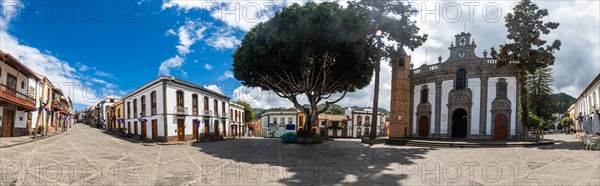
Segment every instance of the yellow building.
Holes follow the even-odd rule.
[[[120,127],[121,128],[124,128],[124,124],[122,120],[124,119],[123,108],[123,100],[119,100],[114,104],[108,107],[107,110],[107,124],[109,130],[118,131]]]

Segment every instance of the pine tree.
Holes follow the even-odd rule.
[[[526,88],[528,93],[527,105],[531,112],[537,116],[544,120],[549,120],[553,117],[552,115],[553,111],[552,96],[552,91],[551,87],[553,80],[553,76],[550,68],[546,67],[538,70],[527,76],[527,84]]]

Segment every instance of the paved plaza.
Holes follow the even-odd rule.
[[[158,145],[127,138],[120,138],[88,126],[78,124],[66,134],[26,144],[0,149],[0,185],[293,185],[305,184],[321,185],[342,184],[367,185],[522,185],[600,185],[600,151],[582,151],[582,145],[573,136],[560,134],[546,136],[557,141],[556,145],[533,147],[503,148],[430,148],[381,145],[363,145],[359,141],[350,139],[331,141],[316,145],[282,144],[278,139],[249,138],[196,144],[170,145]]]

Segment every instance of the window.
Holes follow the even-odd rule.
[[[110,99],[110,103],[114,103],[114,99]]]
[[[176,99],[177,107],[184,107],[184,92],[182,91],[177,91],[176,94]]]
[[[428,89],[423,89],[421,93],[421,103],[427,103],[428,101]]]
[[[11,74],[7,73],[7,80],[6,85],[9,91],[9,93],[14,93],[12,94],[16,93],[17,82],[17,78]]]
[[[288,124],[292,124],[293,122],[293,117],[288,117]]]
[[[23,80],[21,83],[21,89],[25,89],[25,84]]]
[[[231,116],[229,116],[231,120],[232,120],[236,119],[233,117],[233,109],[230,109],[229,115]]]
[[[120,118],[121,118],[120,111],[121,111],[119,107],[117,110],[117,117]]]
[[[204,110],[208,111],[209,109],[209,98],[205,96],[204,99],[204,103],[203,101],[204,105]]]
[[[157,105],[156,91],[153,91],[151,94],[151,113],[152,115],[156,115],[157,113],[157,107],[156,103]]]
[[[222,109],[222,113],[226,113],[225,102],[222,102],[222,106],[221,104]]]
[[[497,88],[497,97],[502,98],[506,98],[507,96],[507,84],[505,83],[500,83]]]
[[[466,70],[464,69],[459,69],[456,73],[456,89],[465,89],[466,87]]]
[[[365,116],[365,124],[370,124],[371,120],[370,121],[370,116]]]
[[[285,118],[283,117],[278,118],[280,119],[280,124],[285,124]]]
[[[134,117],[133,115],[134,118],[138,117],[137,108],[137,99],[134,99],[133,104],[133,111]]]
[[[218,112],[218,100],[214,99],[216,100],[213,100],[213,105],[214,109],[213,110],[215,116]]]
[[[275,117],[273,118],[274,124],[275,124],[279,123],[277,121],[277,117]],[[236,116],[237,118],[237,115]]]
[[[360,126],[362,125],[362,116],[358,116],[357,119],[357,125]]]
[[[192,96],[192,114],[194,115],[198,115],[198,95],[194,94]]]
[[[127,118],[130,119],[131,118],[130,111],[131,111],[130,102],[128,102],[127,105]]]
[[[142,116],[146,116],[146,98],[147,97],[143,96],[141,98],[141,110]]]

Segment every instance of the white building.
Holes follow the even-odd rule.
[[[350,108],[346,108],[345,113],[346,117],[350,119],[349,121],[350,125],[347,128],[350,137],[360,138],[369,136],[369,133],[371,129],[371,118],[373,113],[372,109],[357,110],[353,110]],[[377,121],[377,135],[385,135],[385,115],[379,111]]]
[[[289,109],[283,110],[271,110],[266,112],[261,115],[261,120],[262,126],[263,136],[268,137],[279,137],[286,132],[295,131],[297,130],[299,126],[298,123],[304,123],[304,118],[300,116],[298,111],[294,109]]]
[[[234,137],[232,136],[241,137],[248,133],[248,129],[245,123],[244,116],[245,112],[244,107],[238,104],[231,102],[229,104],[229,115],[230,129],[232,130],[232,134],[228,133],[227,137]]]
[[[599,131],[598,127],[599,120],[598,115],[595,114],[595,111],[600,111],[600,74],[597,74],[595,78],[581,94],[577,98],[573,104],[574,110],[574,114],[575,122],[575,129],[582,132],[595,133]]]
[[[38,106],[36,103],[36,96],[38,89],[37,83],[40,79],[35,73],[12,56],[10,54],[0,51],[0,89],[0,137],[10,137],[27,135],[32,128],[31,124],[32,116],[31,112],[35,110]]]
[[[228,123],[227,114],[230,98],[222,94],[188,82],[172,77],[162,76],[135,90],[123,97],[124,103],[125,125],[129,134],[133,134],[144,139],[167,142],[197,140],[211,140],[223,138],[231,131]]]

